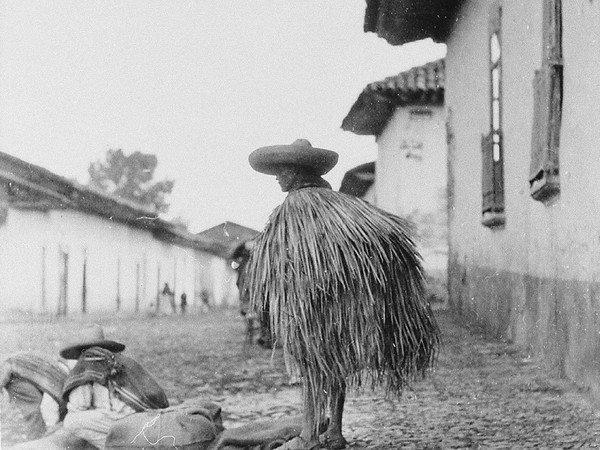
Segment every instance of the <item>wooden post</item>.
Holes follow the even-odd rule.
[[[121,257],[117,258],[117,287],[116,306],[116,310],[120,312],[120,305],[121,301],[120,294],[120,282],[121,262],[120,258]]]
[[[87,249],[84,249],[83,271],[82,290],[82,312],[84,315],[87,311]]]
[[[140,264],[136,262],[136,283],[135,304],[135,312],[139,312],[140,296]]]
[[[142,298],[144,302],[144,304],[147,300],[147,260],[146,253],[143,254],[142,269]]]
[[[183,270],[182,293],[186,293],[186,297],[187,295],[188,280],[187,267],[187,254],[185,254],[183,261]]]
[[[156,295],[156,313],[160,313],[160,295],[161,291],[160,286],[160,264],[158,264],[157,269],[157,276]]]
[[[46,247],[42,245],[42,254],[41,259],[42,257],[41,266],[42,273],[41,286],[41,308],[42,312],[46,312],[46,255]]]
[[[59,298],[57,308],[57,316],[66,316],[68,308],[67,306],[68,298],[68,252],[64,251],[62,247],[59,246],[60,266],[60,275]]]
[[[176,257],[174,261],[173,274],[173,294],[174,296],[177,288],[177,261]]]
[[[173,287],[170,301],[171,303],[172,313],[176,315],[176,303],[177,281],[177,260],[175,257],[174,261],[173,276]]]

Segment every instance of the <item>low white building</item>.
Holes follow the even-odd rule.
[[[353,185],[358,188],[358,195],[385,210],[410,219],[416,224],[421,239],[420,248],[428,274],[436,281],[436,295],[444,297],[447,277],[447,154],[444,101],[445,68],[443,58],[370,84],[365,87],[342,122],[342,129],[361,135],[374,135],[378,151],[377,160],[358,167],[348,172],[345,186],[340,187],[341,192]]]
[[[14,311],[63,315],[96,312],[147,312],[158,311],[173,312],[170,301],[160,294],[167,282],[174,295],[175,304],[179,305],[182,294],[186,294],[188,305],[192,308],[199,303],[203,280],[211,277],[212,260],[219,259],[224,250],[220,245],[193,234],[157,217],[155,213],[136,204],[86,187],[4,153],[0,153],[0,312],[0,318]]]

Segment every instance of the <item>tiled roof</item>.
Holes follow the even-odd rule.
[[[366,0],[367,5],[365,13],[364,32],[375,32],[379,36],[385,39],[392,45],[401,45],[405,43],[423,39],[430,38],[437,42],[446,42],[464,0]]]
[[[253,238],[259,233],[259,231],[231,222],[227,221],[196,234],[199,236],[210,241],[217,243],[224,248],[223,257],[228,257],[240,244]]]
[[[342,180],[339,192],[340,192],[362,198],[373,184],[375,180],[375,162],[373,161],[358,166],[346,172]]]
[[[158,239],[174,244],[217,254],[222,251],[222,246],[191,233],[170,222],[160,219],[154,210],[128,200],[96,190],[60,176],[41,167],[26,162],[8,154],[0,152],[0,187],[6,186],[9,206],[13,208],[24,208],[44,210],[57,209],[73,209],[105,218],[109,220],[126,224],[132,227],[148,230]]]
[[[445,72],[445,63],[443,58],[384,79],[367,85],[363,90],[342,123],[342,129],[361,135],[379,135],[382,131],[397,107],[409,105],[442,105],[444,100]]]

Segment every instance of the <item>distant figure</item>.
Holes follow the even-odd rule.
[[[210,309],[210,294],[208,290],[204,289],[203,288],[200,295],[201,297],[202,308],[203,312],[208,312]]]
[[[66,413],[66,405],[61,396],[63,385],[67,377],[68,371],[67,366],[56,359],[34,351],[15,353],[6,358],[0,366],[0,386],[7,392],[11,405],[15,406],[22,414],[24,422],[23,430],[28,440],[41,438],[61,421]]]
[[[230,258],[232,261],[232,267],[236,271],[237,275],[236,285],[239,291],[240,309],[241,316],[247,317],[249,310],[249,301],[248,288],[245,284],[245,274],[246,276],[245,268],[250,256],[251,243],[247,240],[236,247],[231,254]]]
[[[176,315],[176,308],[174,292],[172,291],[171,290],[169,285],[168,282],[165,282],[162,292],[163,296],[168,298],[171,308],[172,313]]]
[[[248,262],[250,258],[253,246],[253,242],[250,240],[239,245],[232,254],[231,258],[234,262],[232,265],[235,269],[238,275],[236,283],[239,291],[240,307],[240,313],[246,320],[247,329],[246,338],[246,342],[253,343],[255,322],[257,315],[250,307],[250,299],[246,268]],[[258,316],[260,328],[260,334],[257,343],[262,346],[268,348],[272,348],[273,342],[271,335],[270,320],[268,307],[265,307]]]
[[[245,268],[250,256],[251,245],[251,241],[245,241],[235,248],[230,257],[232,261],[232,267],[237,273],[236,285],[239,293],[240,309],[240,313],[244,318],[246,322],[246,336],[245,343],[252,344],[254,335],[254,324],[256,316],[250,309],[250,300],[248,291],[248,287],[245,282],[246,274]]]
[[[187,296],[185,292],[181,294],[180,309],[181,314],[184,315],[185,315],[187,306]]]

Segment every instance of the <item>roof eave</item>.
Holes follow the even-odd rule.
[[[366,0],[367,5],[365,13],[364,32],[373,32],[387,41],[390,45],[402,45],[406,43],[429,38],[438,43],[446,43],[455,22],[462,0]]]
[[[227,249],[223,246],[201,237],[180,229],[170,222],[160,219],[154,210],[135,203],[79,184],[73,181],[57,175],[45,169],[26,162],[0,151],[0,182],[8,182],[39,193],[42,197],[51,200],[45,206],[41,204],[16,204],[22,208],[36,208],[40,210],[47,210],[61,208],[70,208],[99,216],[112,221],[118,222],[149,231],[158,239],[180,246],[203,251],[217,255],[223,254]]]
[[[352,132],[358,135],[379,135],[392,115],[396,106],[391,98],[366,90],[364,90],[353,105],[347,115],[343,120],[342,125],[343,130]]]
[[[398,107],[419,106],[441,106],[444,102],[444,93],[442,88],[438,90],[421,97],[408,98],[388,96],[379,94],[375,94],[371,91],[366,90],[361,93],[349,112],[343,120],[341,128],[345,131],[349,131],[359,135],[370,135],[377,136],[381,134]]]

